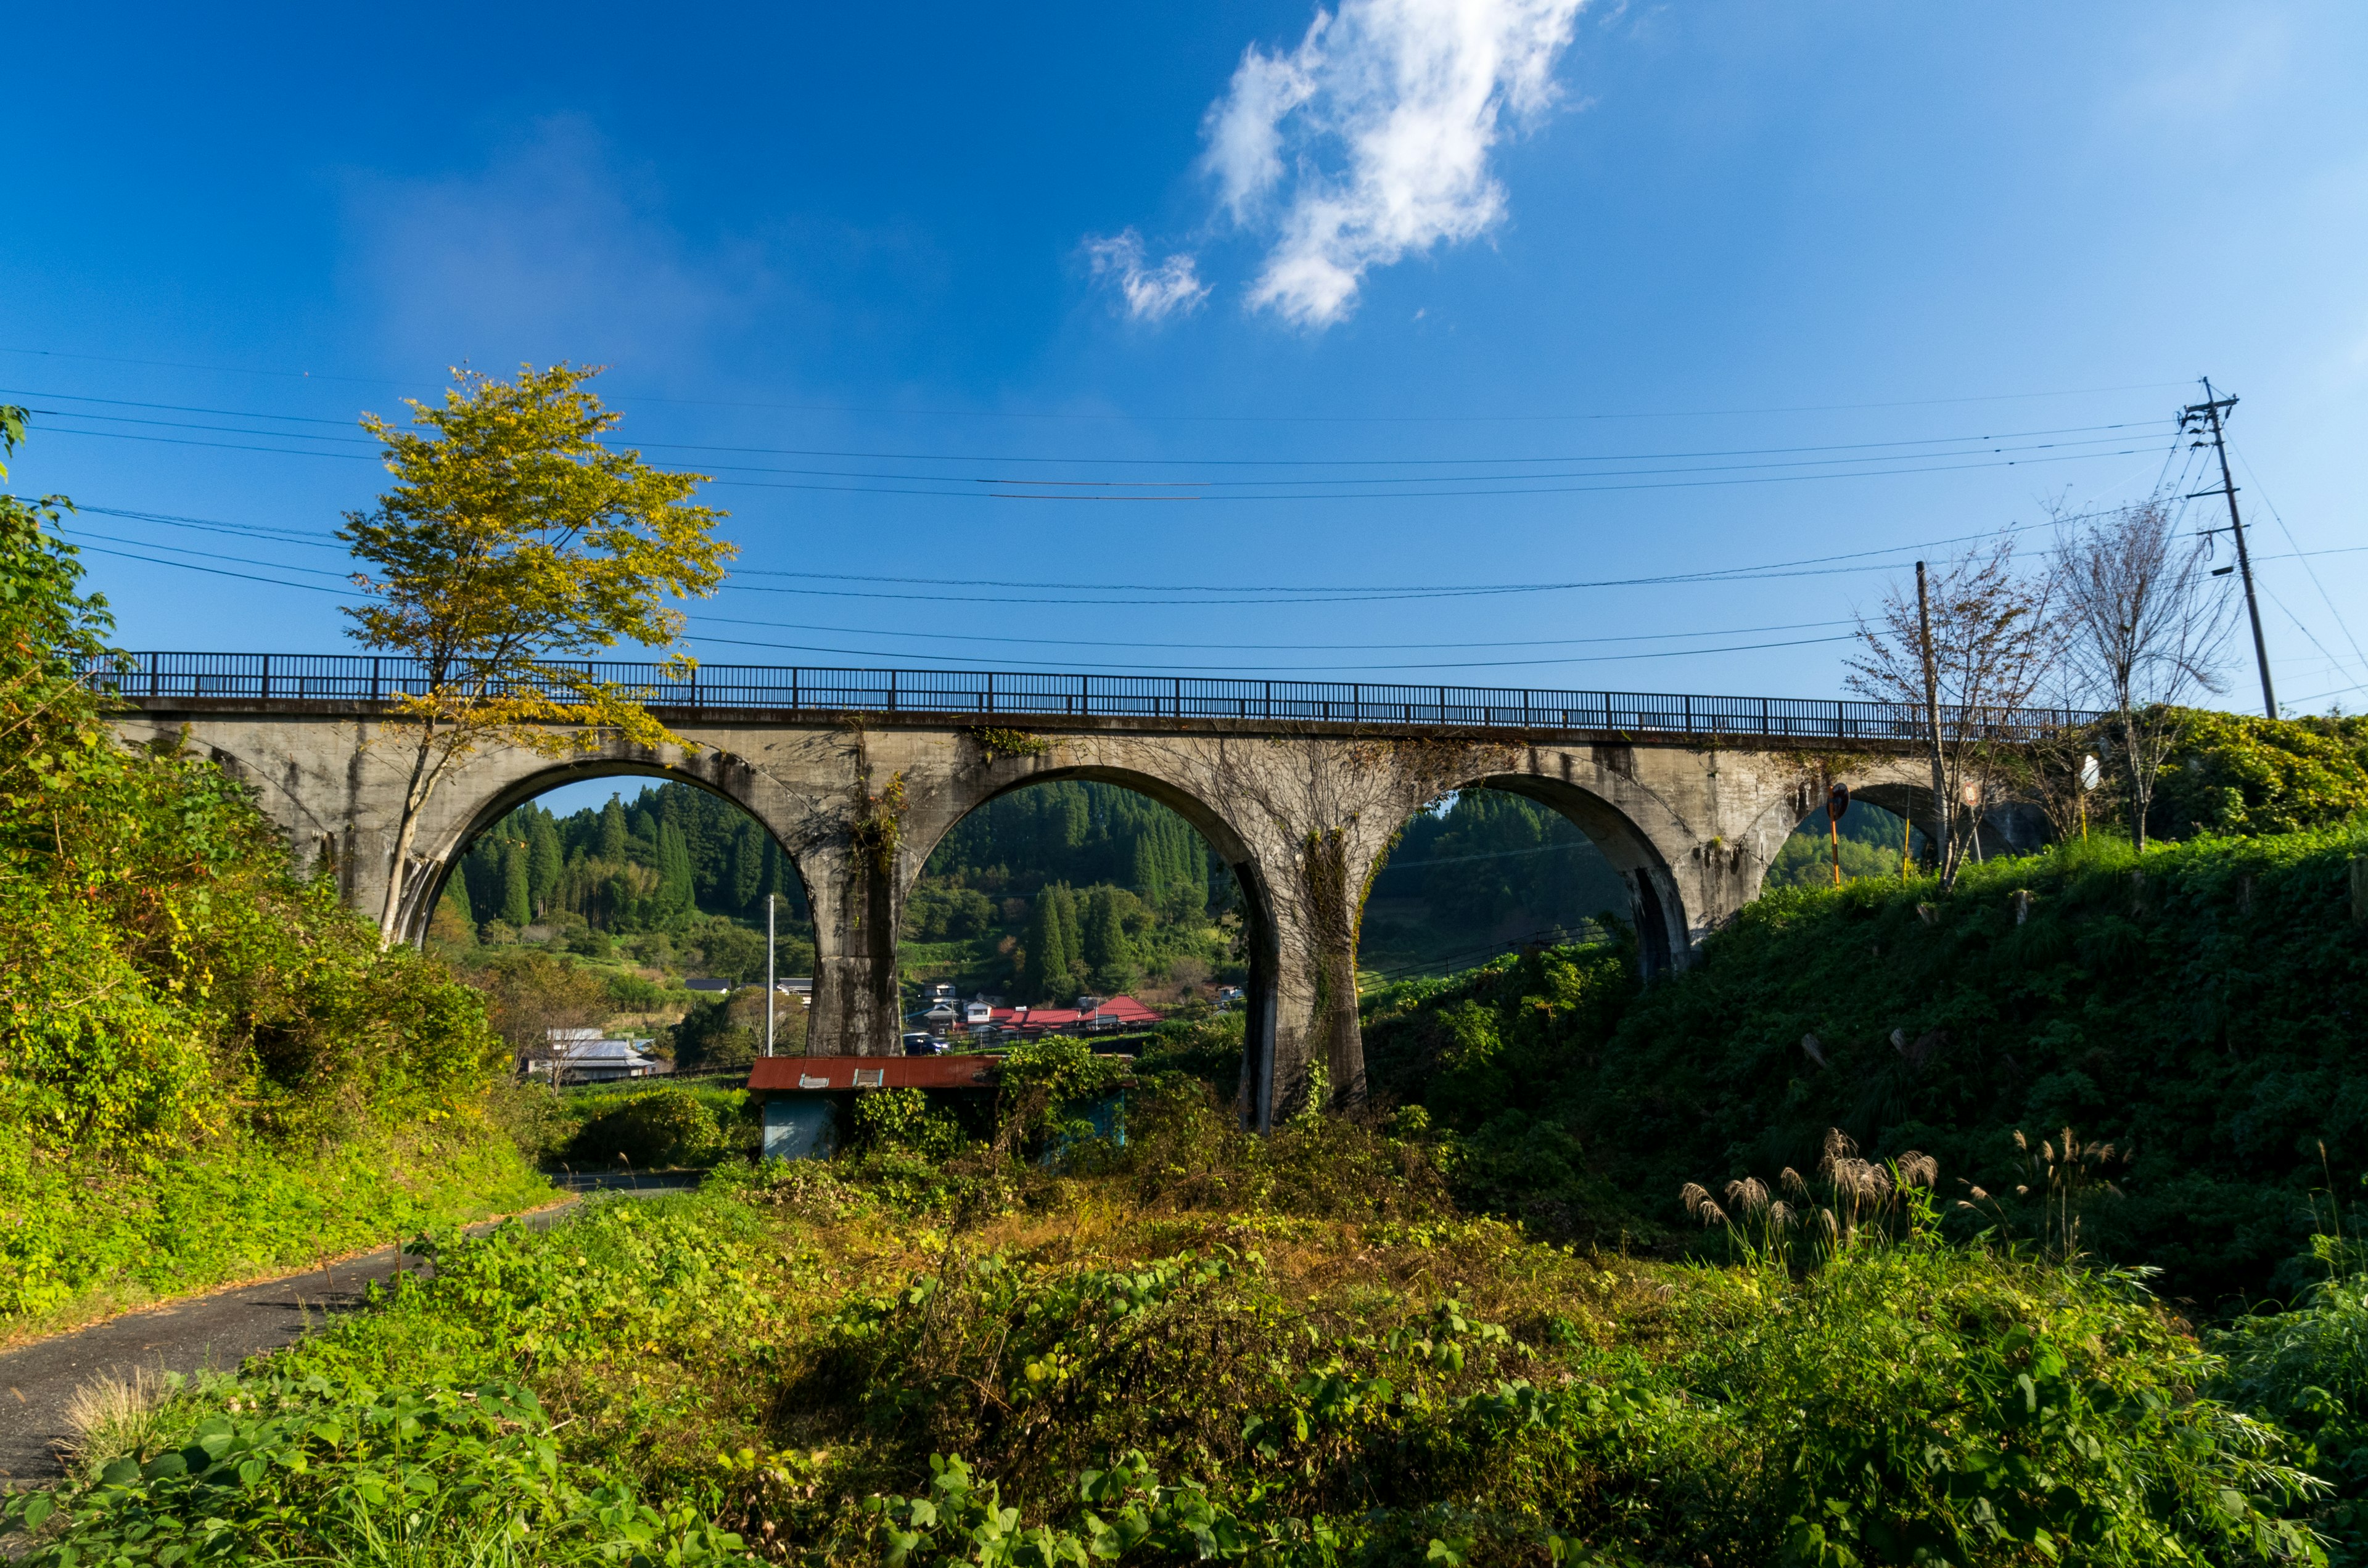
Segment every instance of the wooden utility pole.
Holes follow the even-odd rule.
[[[1838,782],[1830,785],[1826,808],[1829,822],[1829,837],[1831,852],[1833,886],[1839,889],[1843,883],[1839,846],[1839,823],[1849,808],[1850,792],[1846,785]]]
[[[1922,661],[1935,811],[1938,821],[1937,868],[1944,889],[1951,883],[1954,805],[1948,796],[1938,702],[1937,672],[1930,613],[1926,562],[1918,561],[1916,564]]]
[[[2217,493],[2225,497],[2237,554],[2237,567],[2243,586],[2260,679],[2265,713],[2273,720],[2280,717],[2249,562],[2248,551],[2225,447],[2223,414],[2234,408],[2237,398],[2217,398],[2207,377],[2202,379],[2207,400],[2203,403],[2183,408],[2180,421],[2182,430],[2201,425],[2209,431],[2223,481]],[[2209,489],[2190,494],[2190,499],[2215,494]]]

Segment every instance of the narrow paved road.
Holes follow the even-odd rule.
[[[332,1314],[362,1304],[371,1283],[385,1284],[398,1270],[423,1271],[427,1261],[389,1248],[288,1278],[231,1288],[123,1315],[0,1354],[0,1488],[56,1480],[63,1474],[57,1445],[70,1434],[63,1412],[75,1390],[105,1374],[125,1377],[138,1367],[178,1372],[234,1369],[251,1356],[285,1346]],[[580,1178],[566,1184],[580,1190],[598,1185],[631,1196],[682,1190],[695,1179],[643,1178],[637,1185]],[[579,1196],[522,1217],[533,1228],[548,1228],[583,1201]],[[482,1233],[498,1221],[470,1227],[471,1233]]]

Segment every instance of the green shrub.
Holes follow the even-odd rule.
[[[961,1126],[952,1113],[932,1105],[926,1091],[916,1087],[880,1090],[858,1096],[854,1109],[854,1120],[860,1142],[866,1146],[903,1148],[936,1161],[951,1155],[964,1142]]]
[[[29,1568],[69,1568],[85,1562],[132,1564],[397,1562],[699,1564],[742,1561],[740,1538],[717,1528],[689,1506],[652,1507],[626,1483],[598,1469],[563,1463],[552,1442],[552,1423],[531,1390],[499,1381],[467,1390],[435,1386],[380,1389],[268,1375],[214,1384],[171,1446],[149,1458],[129,1454],[100,1463],[96,1482],[53,1493],[19,1494],[0,1509],[0,1522],[34,1532]]]
[[[635,1094],[594,1114],[578,1129],[567,1146],[566,1156],[573,1164],[594,1168],[612,1166],[621,1160],[641,1169],[694,1165],[713,1159],[723,1152],[723,1139],[714,1115],[693,1095],[678,1088],[662,1088]]]
[[[2239,1319],[2212,1337],[2212,1346],[2227,1358],[2213,1392],[2233,1403],[2275,1422],[2306,1444],[2307,1468],[2331,1484],[2331,1494],[2311,1521],[2328,1539],[2332,1562],[2343,1568],[2368,1563],[2368,1273],[2327,1279],[2310,1291],[2300,1310]]]

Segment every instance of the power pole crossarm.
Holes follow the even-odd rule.
[[[2222,478],[2221,492],[2226,504],[2259,668],[2265,712],[2271,720],[2280,717],[2249,562],[2249,555],[2225,446],[2223,415],[2236,405],[2237,398],[2218,399],[2207,377],[2203,379],[2207,402],[2182,409],[2181,426],[2186,429],[2201,420],[2209,431]]]

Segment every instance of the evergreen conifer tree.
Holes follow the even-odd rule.
[[[1061,932],[1062,951],[1064,957],[1064,971],[1052,982],[1058,989],[1055,993],[1073,990],[1082,978],[1083,962],[1081,932],[1075,893],[1064,882],[1053,886],[1053,912]]]
[[[764,846],[767,835],[753,820],[743,818],[732,841],[728,901],[734,909],[746,910],[755,906],[760,902],[766,867]]]
[[[625,812],[620,796],[612,795],[599,813],[597,854],[599,858],[620,865],[627,858],[629,834]]]
[[[499,918],[514,926],[521,927],[532,923],[529,853],[526,846],[518,840],[505,838],[501,849],[502,899]]]
[[[1113,888],[1102,886],[1090,890],[1086,896],[1080,922],[1082,926],[1081,956],[1094,984],[1107,991],[1120,991],[1132,985],[1133,979],[1133,958],[1121,924]]]
[[[656,896],[661,908],[670,915],[689,914],[694,906],[695,897],[691,865],[682,829],[672,821],[664,821],[659,824],[657,839],[657,868],[659,880]]]
[[[1037,893],[1024,937],[1025,966],[1020,979],[1024,994],[1030,1004],[1053,1001],[1066,983],[1071,965],[1057,907],[1060,890],[1050,886]]]
[[[1159,903],[1167,882],[1166,846],[1159,842],[1161,836],[1156,823],[1135,836],[1133,848],[1133,872],[1130,884],[1144,901],[1156,905]]]
[[[549,812],[529,806],[530,823],[527,836],[529,862],[529,902],[539,916],[551,913],[550,899],[559,881],[564,859],[556,825]]]

